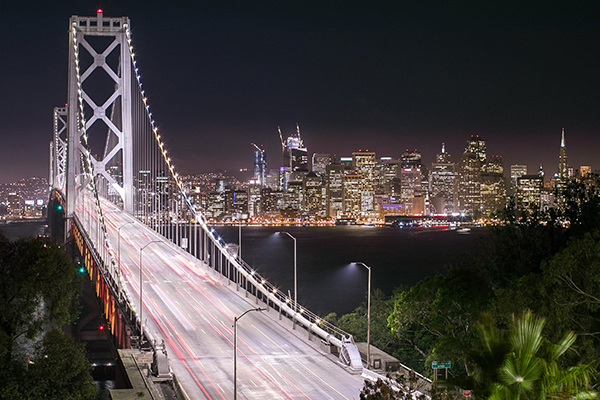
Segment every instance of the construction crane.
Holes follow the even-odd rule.
[[[297,131],[296,129],[297,137],[298,137],[300,146],[304,145],[303,144],[300,134],[299,123],[297,123]]]
[[[257,150],[261,152],[261,154],[264,153],[265,150],[261,148],[257,145],[255,143],[251,143],[252,147],[253,145]]]
[[[278,130],[280,139],[282,148],[282,157],[283,157],[285,150],[285,143],[283,139],[281,131],[279,126],[278,125]]]

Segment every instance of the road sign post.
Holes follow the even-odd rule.
[[[448,377],[448,371],[451,367],[451,362],[449,361],[445,362],[441,362],[433,361],[432,364],[432,368],[434,371],[434,381],[438,380],[437,379],[437,373],[439,369],[444,369],[445,371],[445,379],[449,378]]]

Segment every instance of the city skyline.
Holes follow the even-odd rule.
[[[178,169],[183,173],[252,168],[253,143],[265,145],[270,169],[281,165],[277,125],[287,137],[299,124],[309,155],[325,152],[345,157],[360,149],[396,158],[407,148],[421,151],[425,165],[433,162],[443,142],[456,163],[470,135],[478,134],[487,142],[489,154],[502,155],[506,170],[512,164],[526,164],[532,172],[541,164],[550,176],[557,172],[562,127],[565,131],[570,166],[590,165],[598,170],[596,150],[600,145],[599,82],[594,71],[600,63],[594,51],[598,44],[597,6],[583,2],[567,8],[551,3],[546,8],[501,6],[472,8],[434,3],[406,8],[390,3],[370,6],[312,5],[252,7],[244,4],[208,5],[182,9],[149,2],[143,7],[104,2],[105,16],[130,16],[136,52],[152,110]],[[8,41],[7,61],[0,68],[2,80],[3,145],[0,150],[0,182],[5,183],[29,176],[46,176],[52,127],[52,108],[64,105],[67,76],[67,25],[70,14],[95,15],[96,5],[86,2],[67,2],[57,6],[40,4],[39,9],[21,5],[3,6],[2,28],[5,38],[20,32],[19,40]]]

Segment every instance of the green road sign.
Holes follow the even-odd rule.
[[[433,361],[432,364],[432,369],[450,369],[451,367],[451,363],[450,361],[446,362],[441,362]]]

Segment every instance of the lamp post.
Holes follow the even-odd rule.
[[[119,274],[121,271],[121,253],[120,248],[121,236],[120,232],[123,227],[129,224],[133,224],[135,222],[131,221],[129,221],[125,223],[118,228],[118,255],[119,261],[118,265],[119,269]]]
[[[361,265],[368,269],[368,297],[367,324],[368,322],[367,331],[367,367],[370,367],[370,327],[371,323],[370,316],[371,291],[371,267],[367,266],[364,262],[352,262],[355,264]]]
[[[294,311],[298,312],[297,311],[297,263],[296,242],[296,238],[286,231],[282,231],[280,232],[276,232],[276,234],[281,234],[283,233],[288,235],[294,242],[294,304]]]
[[[241,263],[242,256],[241,258],[242,252],[242,227],[241,222],[242,214],[240,213],[238,213],[238,225],[239,229],[238,236],[238,257]]]
[[[153,240],[140,248],[140,315],[140,345],[143,339],[143,317],[142,319],[143,311],[143,257],[143,250],[147,247],[152,244],[161,242],[161,240]]]
[[[239,316],[234,317],[234,326],[233,324],[234,332],[234,400],[237,400],[237,321],[241,319],[245,315],[250,312],[257,311],[261,312],[265,309],[259,308],[253,308],[246,311]]]

